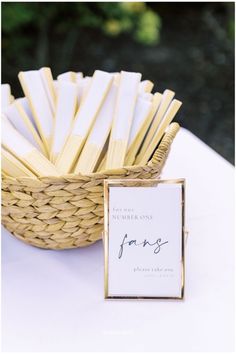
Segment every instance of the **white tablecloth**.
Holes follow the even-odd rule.
[[[27,245],[14,238],[4,228],[2,234],[2,319],[3,335],[2,339],[4,351],[177,351],[233,351],[234,339],[234,274],[233,189],[234,169],[231,165],[188,131],[181,129],[176,138],[162,176],[170,179],[182,177],[186,178],[187,227],[190,232],[186,250],[186,288],[184,301],[145,300],[141,301],[103,300],[103,250],[101,241],[87,248],[62,251],[41,250]]]

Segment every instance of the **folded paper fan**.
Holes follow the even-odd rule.
[[[2,84],[1,87],[1,105],[2,113],[3,111],[7,106],[11,104],[12,100],[11,91],[10,85],[8,84]]]
[[[39,176],[60,176],[56,169],[54,165],[30,143],[15,129],[7,119],[2,119],[2,130],[5,134],[2,134],[2,146],[12,154],[22,163],[36,175]]]
[[[58,157],[55,163],[57,170],[64,174],[71,172],[77,160],[92,126],[106,96],[112,82],[113,76],[105,72],[97,70],[94,74],[87,94],[84,100],[79,109],[74,121],[70,136],[68,138],[61,153]]]
[[[136,127],[133,132],[133,134],[131,130],[131,135],[130,135],[127,153],[125,159],[125,165],[127,166],[132,165],[134,161],[138,151],[142,143],[155,114],[160,104],[162,98],[162,94],[158,93],[155,93],[152,102],[150,102],[151,107],[148,107],[146,103],[146,110],[144,105],[142,110],[140,109],[138,105],[136,108],[137,112],[137,117],[141,117],[137,119],[138,123]]]
[[[16,129],[33,145],[40,151],[44,154],[46,154],[46,152],[43,144],[41,139],[32,123],[30,119],[22,107],[18,100],[16,100],[4,110],[4,113]]]
[[[109,144],[106,161],[106,168],[109,169],[122,167],[124,163],[129,136],[130,131],[132,124],[138,92],[139,85],[141,78],[141,73],[133,73],[122,71],[120,75],[120,78],[113,120]]]
[[[170,90],[165,90],[162,96],[162,98],[159,107],[153,120],[150,128],[147,134],[147,136],[142,146],[141,150],[139,154],[141,156],[144,154],[148,147],[148,146],[152,140],[159,125],[171,102],[175,94],[176,93]]]
[[[2,171],[6,176],[17,177],[22,177],[26,176],[31,177],[36,177],[36,175],[31,171],[21,162],[13,155],[8,151],[3,148],[2,147],[1,154],[1,159]]]
[[[53,78],[51,71],[51,69],[47,67],[46,67],[39,69],[39,72],[41,76],[46,93],[47,93],[47,97],[49,101],[51,108],[52,112],[55,113],[55,107],[56,95],[54,87]]]
[[[145,165],[148,161],[153,153],[155,149],[158,145],[164,133],[168,126],[174,118],[176,114],[180,108],[182,104],[182,102],[178,100],[174,99],[171,103],[160,124],[151,141],[148,147],[144,153],[136,158],[135,164],[140,165]]]
[[[154,86],[153,82],[149,80],[143,80],[145,81],[141,81],[141,83],[139,85],[139,92],[142,93],[147,92],[151,92]]]
[[[32,113],[28,99],[25,97],[20,97],[22,98],[18,98],[14,101],[17,102],[19,106],[20,105],[29,118],[34,127],[37,131],[39,134],[37,127],[37,126]]]
[[[72,125],[72,123],[74,118],[77,105],[77,85],[69,81],[63,80],[59,82],[58,89],[57,98],[55,119],[53,137],[50,155],[50,161],[55,162],[65,143],[69,135]]]
[[[25,95],[30,103],[30,107],[38,129],[46,150],[49,154],[52,139],[53,127],[53,113],[52,104],[53,99],[51,91],[53,86],[49,85],[47,89],[48,71],[34,71],[20,72],[18,76]]]
[[[107,140],[111,127],[113,115],[114,105],[116,99],[117,91],[117,86],[114,82],[99,112],[96,120],[84,147],[74,171],[76,173],[80,172],[85,174],[93,172],[97,164],[104,146]]]

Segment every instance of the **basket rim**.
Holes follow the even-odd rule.
[[[21,177],[1,176],[2,181],[21,182],[33,181],[37,183],[37,181],[47,183],[46,179],[57,181],[61,183],[62,181],[73,179],[73,180],[78,179],[82,180],[83,179],[87,180],[93,178],[95,179],[100,178],[105,178],[112,175],[120,175],[125,174],[129,171],[137,171],[141,169],[148,168],[152,168],[157,165],[161,165],[165,161],[164,157],[168,152],[173,140],[180,128],[180,123],[174,122],[169,125],[167,130],[162,137],[161,140],[153,154],[151,158],[146,165],[138,165],[124,166],[118,169],[108,169],[88,174],[77,174],[71,173],[60,176],[52,176],[54,175],[47,176],[43,176],[27,177],[29,176]]]

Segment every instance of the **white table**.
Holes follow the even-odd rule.
[[[188,131],[181,129],[177,136],[163,174],[165,178],[186,177],[187,217],[187,227],[190,232],[186,250],[186,288],[184,301],[147,301],[103,300],[103,250],[101,241],[87,248],[62,251],[41,250],[27,245],[12,237],[3,228],[2,237],[2,246],[3,350],[8,351],[173,351],[233,351],[234,341],[234,276],[233,188],[234,170],[232,166]]]

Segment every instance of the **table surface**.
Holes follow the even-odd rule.
[[[101,240],[87,248],[59,251],[41,250],[25,244],[11,236],[6,230],[2,230],[2,339],[3,351],[177,351],[230,351],[234,349],[234,207],[233,199],[234,181],[234,168],[226,161],[187,130],[181,129],[172,145],[172,149],[162,175],[163,178],[186,178],[186,218],[189,235],[186,247],[186,284],[184,301],[164,300],[104,300],[103,287],[103,249]]]

